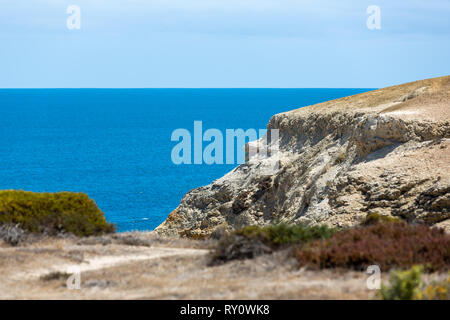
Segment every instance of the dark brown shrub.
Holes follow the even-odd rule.
[[[239,259],[250,259],[263,254],[270,253],[273,251],[306,243],[313,240],[329,238],[335,231],[335,230],[326,226],[309,226],[298,224],[284,224],[279,224],[264,226],[248,226],[237,230],[223,237],[218,243],[213,254],[213,264]]]
[[[265,244],[259,239],[250,239],[243,236],[239,235],[233,233],[223,238],[217,245],[212,255],[210,264],[215,265],[227,262],[227,261],[236,260],[251,259],[264,254],[272,253],[273,249]]]
[[[296,250],[296,256],[301,265],[305,265],[314,268],[348,268],[358,270],[364,270],[370,265],[378,265],[384,271],[394,268],[409,268],[417,264],[423,264],[426,272],[439,271],[450,269],[450,236],[441,229],[433,228],[423,225],[409,225],[403,222],[396,223],[377,223],[373,225],[338,232],[328,239],[314,241]]]
[[[40,280],[45,281],[64,280],[68,279],[71,275],[71,274],[63,272],[57,271],[53,272],[51,272],[40,277]]]

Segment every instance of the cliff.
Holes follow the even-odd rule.
[[[279,165],[277,170],[269,175],[262,169],[271,159],[253,159],[235,169],[211,184],[191,191],[184,196],[180,204],[155,231],[160,235],[171,236],[206,237],[220,230],[230,230],[246,225],[262,225],[275,222],[318,224],[345,227],[357,225],[370,212],[399,217],[413,223],[418,222],[450,228],[450,75],[381,89],[318,104],[275,115],[269,120],[268,129],[279,129]]]

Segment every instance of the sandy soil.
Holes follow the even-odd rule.
[[[299,269],[295,261],[287,256],[288,252],[280,252],[250,260],[230,262],[219,266],[208,266],[210,260],[208,247],[211,243],[183,240],[162,240],[145,233],[135,233],[131,236],[125,234],[111,239],[107,237],[90,239],[81,241],[76,239],[45,239],[21,246],[11,247],[5,244],[0,247],[0,268],[2,276],[0,280],[0,299],[7,299],[371,299],[375,292],[367,289],[366,282],[369,275],[361,272],[313,271]],[[62,273],[80,271],[80,289],[68,289],[66,282],[70,275],[64,274],[52,280],[45,280],[41,278],[57,271]]]

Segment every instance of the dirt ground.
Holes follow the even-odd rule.
[[[42,239],[14,247],[4,244],[0,245],[0,268],[2,276],[0,280],[0,299],[372,299],[376,292],[367,288],[366,281],[369,275],[362,272],[334,271],[311,271],[298,268],[295,260],[289,257],[287,252],[279,252],[249,260],[229,262],[218,266],[208,266],[210,259],[209,254],[212,243],[192,240],[165,240],[148,233],[135,232],[104,237],[81,239],[72,238]],[[67,280],[72,272],[79,272],[79,289],[68,289]],[[382,279],[386,280],[389,275],[382,275]],[[72,281],[72,286],[77,283]]]

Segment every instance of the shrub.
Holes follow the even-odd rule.
[[[450,276],[447,277],[446,280],[438,282],[435,281],[427,285],[422,282],[422,275],[423,267],[418,265],[408,270],[402,271],[392,271],[389,281],[389,286],[382,285],[378,295],[379,298],[385,300],[450,300]]]
[[[262,227],[256,226],[249,226],[235,231],[235,235],[240,235],[248,239],[256,239],[273,248],[293,244],[299,244],[318,239],[328,239],[335,231],[335,230],[325,225],[321,226],[308,226],[300,224],[292,224],[290,225],[282,223],[280,224],[270,225]]]
[[[367,225],[365,226],[372,225],[378,223],[393,223],[402,221],[400,219],[396,217],[392,217],[384,215],[381,215],[377,213],[368,213],[365,218],[363,225]]]
[[[274,250],[257,239],[249,239],[239,235],[233,233],[226,236],[219,241],[212,255],[212,259],[211,264],[213,265],[223,263],[228,261],[235,260],[251,259],[257,256],[264,254],[270,253]]]
[[[70,273],[63,272],[57,271],[53,271],[55,272],[51,272],[40,277],[40,280],[45,281],[64,280],[68,279],[71,275]]]
[[[296,250],[296,256],[301,265],[306,265],[312,268],[349,268],[357,270],[364,270],[370,265],[379,265],[381,269],[385,271],[394,268],[408,268],[416,264],[423,264],[426,271],[433,271],[448,270],[450,266],[450,235],[445,234],[444,230],[423,225],[409,225],[403,222],[397,223],[378,223],[373,225],[337,232],[329,239],[312,242]]]
[[[326,226],[316,226],[310,227],[303,225],[296,225],[279,224],[261,227],[259,226],[248,226],[237,230],[225,236],[219,241],[213,254],[213,264],[216,263],[239,259],[249,259],[266,253],[270,253],[274,250],[281,249],[294,244],[302,244],[315,239],[325,239],[330,237],[334,233],[334,229],[329,228]]]
[[[391,286],[386,286],[382,285],[379,294],[380,298],[384,300],[412,300],[416,298],[419,292],[419,288],[421,284],[421,280],[423,267],[421,266],[413,266],[410,270],[402,271],[396,271],[392,272],[389,281]]]
[[[86,236],[114,232],[115,228],[114,225],[107,223],[102,212],[97,206],[93,200],[83,193],[62,192],[56,193],[37,193],[21,191],[0,191],[0,224],[10,224],[17,225],[22,229],[29,232],[55,234],[63,232],[71,233],[80,236]]]
[[[340,164],[344,162],[345,161],[346,153],[344,153],[346,152],[342,153],[336,158],[335,163],[336,164]]]
[[[0,225],[0,239],[9,244],[14,246],[17,245],[24,240],[25,240],[26,236],[24,231],[17,225],[11,224],[3,224],[5,225]]]

